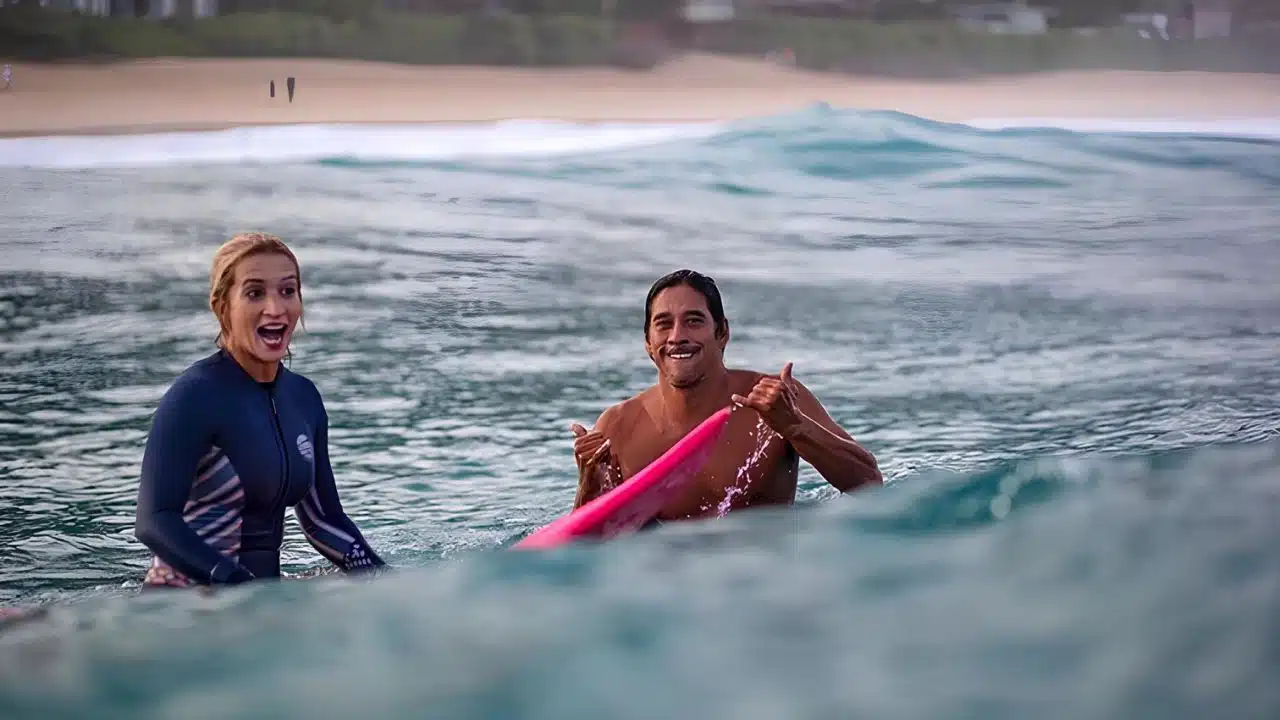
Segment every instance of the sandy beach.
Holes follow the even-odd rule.
[[[1196,119],[1280,118],[1280,76],[1256,74],[1079,72],[933,82],[860,77],[799,71],[757,61],[707,56],[688,56],[648,73],[603,69],[528,69],[410,66],[339,60],[160,59],[95,65],[81,64],[38,65],[14,64],[14,89],[0,93],[0,135],[55,135],[213,129],[238,125],[300,123],[478,122],[527,117],[589,122],[725,120],[790,111],[822,101],[841,108],[896,110],[948,122],[988,117],[1082,117]],[[295,76],[298,90],[292,104],[285,98],[285,78]],[[269,97],[268,82],[276,81],[276,98]]]

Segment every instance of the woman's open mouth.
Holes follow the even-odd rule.
[[[283,323],[273,323],[258,327],[257,331],[257,335],[269,349],[278,350],[283,347],[287,329],[287,325]]]

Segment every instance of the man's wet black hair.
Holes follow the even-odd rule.
[[[703,296],[715,325],[717,334],[723,334],[727,329],[727,321],[720,292],[713,278],[689,269],[681,269],[668,274],[655,281],[651,287],[646,298],[644,331],[647,335],[652,316],[652,305],[657,296],[665,289],[682,285],[692,288]]]

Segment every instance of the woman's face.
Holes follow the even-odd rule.
[[[292,334],[303,311],[297,270],[289,257],[279,254],[260,254],[247,257],[237,264],[227,306],[228,348],[242,365],[252,362],[272,369],[266,379],[274,378],[274,368],[287,354]],[[254,375],[253,369],[246,367]]]

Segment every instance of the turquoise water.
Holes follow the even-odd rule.
[[[794,718],[1266,718],[1280,707],[1280,132],[1165,127],[1158,133],[942,125],[900,115],[815,111],[727,126],[585,127],[520,122],[481,128],[282,128],[166,137],[0,140],[0,249],[0,606],[49,604],[45,618],[0,628],[0,717],[105,717]],[[327,400],[336,473],[346,508],[398,573],[352,583],[328,572],[288,518],[285,569],[308,579],[218,592],[137,596],[147,553],[132,537],[134,491],[150,412],[174,375],[211,349],[216,326],[205,307],[211,251],[243,228],[282,234],[302,259],[308,316],[292,366],[316,381]],[[703,270],[721,282],[732,327],[730,364],[770,370],[794,361],[796,374],[880,461],[889,485],[842,498],[805,466],[797,506],[672,527],[607,544],[532,555],[506,547],[568,509],[573,496],[570,421],[590,423],[603,408],[653,382],[642,348],[643,294],[654,277],[681,266]]]

